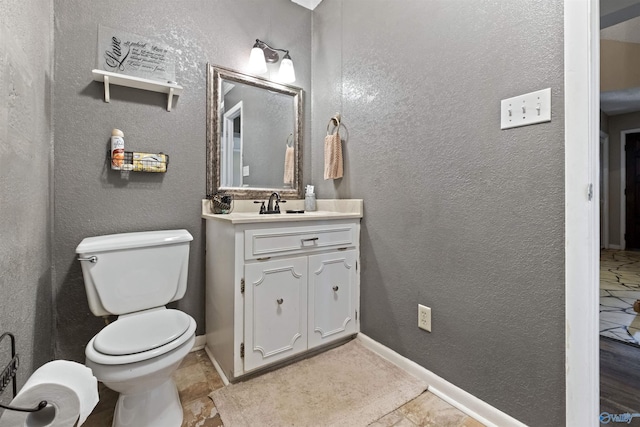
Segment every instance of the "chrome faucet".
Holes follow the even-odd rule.
[[[261,204],[259,214],[279,214],[281,213],[279,205],[281,203],[286,203],[286,201],[281,199],[280,195],[276,192],[273,192],[270,196],[268,200],[268,204],[265,209],[265,201],[255,201],[253,202]]]
[[[266,208],[268,214],[276,213],[280,213],[279,204],[281,200],[280,196],[277,192],[273,192],[270,196],[268,201],[267,210]],[[274,199],[275,201],[275,206],[274,203]]]

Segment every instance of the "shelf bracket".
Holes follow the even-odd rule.
[[[171,111],[172,103],[174,92],[174,88],[169,88],[168,99],[167,111],[169,112]]]
[[[104,75],[104,101],[107,103],[111,102],[110,101],[110,95],[109,80],[109,76]]]

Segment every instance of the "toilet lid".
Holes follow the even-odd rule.
[[[120,318],[103,329],[96,335],[93,346],[98,352],[108,355],[128,355],[151,350],[169,343],[179,337],[187,331],[190,323],[190,317],[182,311],[170,309],[162,309]]]

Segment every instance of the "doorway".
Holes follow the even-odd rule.
[[[607,147],[604,133],[600,132],[601,189],[610,189],[602,181],[611,175],[611,198],[604,195],[600,198],[601,206],[600,223],[610,222],[611,235],[606,235],[609,227],[601,228],[601,238],[606,240],[601,244],[599,285],[600,299],[599,374],[601,423],[608,423],[608,417],[623,414],[637,414],[640,410],[640,405],[637,397],[640,393],[640,376],[635,368],[640,361],[640,349],[636,348],[639,317],[633,310],[633,304],[640,288],[640,251],[640,144],[640,129],[632,129],[640,124],[636,115],[640,108],[638,93],[640,81],[627,61],[637,56],[630,51],[640,45],[639,8],[640,2],[635,0],[625,3],[609,0],[600,0],[600,49],[601,59],[593,59],[600,67],[600,100],[602,129],[608,129],[616,142],[613,146]],[[611,171],[606,170],[609,151],[611,147]],[[609,199],[610,203],[602,203],[604,198]],[[623,100],[622,93],[628,94]],[[629,80],[623,76],[633,76]],[[631,420],[635,424],[640,420]]]
[[[625,181],[624,193],[625,213],[625,228],[624,239],[625,243],[624,247],[628,250],[640,250],[640,132],[626,134],[623,156],[625,160],[625,167],[624,171]]]
[[[243,126],[244,122],[243,113],[243,102],[240,101],[223,114],[223,122],[220,154],[221,162],[221,169],[220,174],[222,186],[231,187],[243,187],[243,175],[242,171],[243,161]]]

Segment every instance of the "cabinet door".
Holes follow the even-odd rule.
[[[257,262],[245,265],[245,347],[244,367],[246,371],[286,358],[306,350],[307,342],[307,257],[299,257],[281,260]]]
[[[357,287],[357,274],[356,270],[357,250],[348,250],[319,255],[309,256],[309,263],[308,346],[311,348],[356,333],[356,322],[355,318]]]

